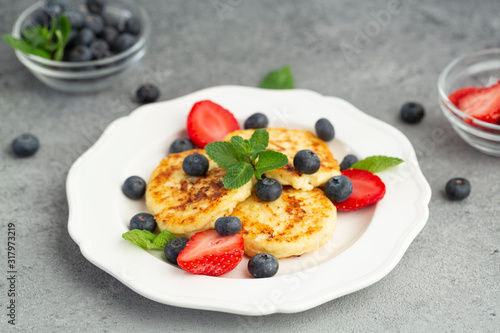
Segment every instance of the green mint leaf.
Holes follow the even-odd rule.
[[[50,30],[47,30],[47,35],[48,39],[51,39],[55,32],[58,27],[58,23],[57,18],[54,14],[52,17],[51,15],[51,26]]]
[[[1,36],[7,44],[11,46],[11,47],[20,51],[27,54],[30,54],[38,56],[45,58],[50,59],[50,53],[45,50],[38,47],[34,47],[27,42],[26,41],[15,38],[10,35],[6,34],[5,34]]]
[[[403,160],[398,158],[391,157],[385,156],[370,156],[354,164],[351,168],[357,169],[361,169],[369,171],[375,173],[382,171],[395,166],[403,162]]]
[[[62,35],[59,29],[53,34],[57,37],[55,38],[56,42],[53,42],[51,39],[51,42],[46,44],[45,49],[49,51],[53,51],[57,50],[62,43]],[[55,59],[55,57],[53,57],[53,60],[61,60],[59,59]]]
[[[59,25],[61,33],[64,46],[67,44],[71,31],[71,25],[67,17],[63,14],[62,16],[61,14],[59,21]]]
[[[58,47],[59,48],[55,51],[54,55],[53,60],[58,61],[62,61],[64,54],[64,48]]]
[[[166,230],[161,232],[157,237],[156,235],[147,230],[134,229],[122,234],[123,238],[140,247],[144,249],[163,249],[168,242],[176,237]]]
[[[261,81],[259,87],[267,89],[294,89],[294,80],[293,76],[291,72],[291,66],[286,66],[282,68],[271,72]]]
[[[261,146],[261,145],[265,147],[266,149],[269,143],[269,134],[267,130],[262,128],[260,129],[256,129],[252,135],[249,141],[250,141],[251,149],[254,147]]]
[[[49,37],[49,32],[47,26],[42,26],[44,27],[37,26],[39,27],[34,27],[38,29],[38,34],[43,37],[44,37],[46,41]]]
[[[175,239],[175,236],[167,230],[163,230],[159,235],[157,235],[153,241],[153,244],[158,248],[164,248],[167,244],[169,242],[174,239]]]
[[[234,149],[241,154],[246,155],[249,153],[250,147],[250,143],[246,140],[239,136],[233,136],[230,141],[233,146]]]
[[[245,156],[235,150],[233,146],[230,142],[219,141],[217,142],[213,142],[207,145],[205,148],[208,156],[223,169],[227,170],[241,162],[245,162]]]
[[[263,129],[259,129],[255,130],[251,137],[249,141],[250,143],[250,151],[247,156],[251,159],[252,163],[254,163],[260,152],[265,150],[269,143],[269,134],[267,130]]]
[[[257,162],[255,165],[255,174],[256,178],[260,180],[262,174],[268,171],[278,169],[284,166],[288,163],[288,159],[286,155],[279,152],[274,151],[270,150],[266,150],[259,153]]]
[[[154,234],[149,231],[145,230],[134,229],[122,234],[123,238],[140,247],[144,249],[151,249],[156,247],[153,243],[153,242],[156,237]]]
[[[36,47],[36,46],[45,44],[46,42],[46,37],[42,36],[40,31],[43,28],[39,27],[35,27],[31,28],[23,29],[22,33],[23,37],[27,40],[32,47]]]
[[[69,21],[66,16],[62,15],[58,19],[55,15],[51,17],[51,26],[50,31],[47,26],[36,26],[32,28],[23,29],[22,33],[24,40],[17,39],[9,35],[3,35],[3,39],[12,47],[25,53],[34,55],[53,60],[60,61],[63,59],[64,49],[68,41],[71,30],[71,26]]]
[[[62,61],[64,53],[64,50],[68,42],[71,30],[71,25],[68,19],[65,15],[61,15],[59,19],[59,30],[56,31],[56,35],[58,38],[58,46],[54,54],[54,60],[58,61]]]
[[[244,185],[253,178],[253,174],[260,181],[261,175],[265,172],[283,167],[288,163],[288,159],[286,155],[272,150],[265,150],[269,142],[269,134],[266,129],[256,129],[249,140],[245,140],[241,137],[237,136],[233,136],[230,143],[221,141],[208,144],[205,149],[209,157],[221,167],[227,171],[224,177],[223,183],[226,189],[235,189]]]
[[[251,148],[251,152],[247,155],[249,156],[253,164],[258,156],[258,155],[261,151],[265,151],[266,150],[266,146],[262,145],[258,145]]]
[[[63,57],[64,51],[64,44],[62,34],[60,30],[57,30],[55,33],[58,42],[57,42],[55,50],[53,57],[53,60],[57,61],[61,61]]]
[[[226,174],[223,179],[223,183],[226,189],[235,189],[240,187],[244,185],[251,180],[254,172],[252,165],[246,162],[241,162],[228,169],[227,170]]]

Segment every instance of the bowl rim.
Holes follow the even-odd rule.
[[[19,60],[23,64],[30,70],[34,71],[38,74],[53,78],[59,79],[70,80],[75,79],[79,80],[84,79],[95,79],[114,74],[122,71],[128,68],[130,64],[134,64],[142,58],[146,52],[146,48],[142,48],[128,58],[111,66],[78,72],[61,71],[55,70],[41,66],[38,66],[35,70],[33,67],[37,65],[30,61],[25,57],[20,57]]]
[[[446,80],[449,74],[455,66],[464,61],[475,57],[482,56],[490,54],[498,54],[500,59],[500,48],[488,48],[463,55],[456,58],[451,61],[443,70],[440,74],[438,80],[438,92],[440,97],[440,101],[444,104],[444,109],[449,112],[451,112],[460,117],[464,124],[468,127],[474,127],[468,123],[462,120],[467,119],[477,126],[481,126],[490,130],[500,131],[500,125],[495,124],[482,121],[467,114],[462,111],[455,106],[449,99],[447,94],[445,93],[444,88]]]
[[[60,70],[53,70],[44,66],[70,69],[94,66],[108,65],[125,59],[145,47],[149,39],[151,28],[151,24],[147,12],[136,2],[132,0],[119,0],[117,1],[127,3],[132,6],[137,10],[142,25],[141,28],[141,32],[136,43],[131,47],[125,51],[109,57],[102,59],[78,62],[58,61],[48,59],[34,55],[24,53],[18,50],[15,50],[16,56],[24,63],[21,58],[28,62],[35,67],[37,71],[41,68],[43,68],[43,72],[60,72]],[[16,20],[12,29],[12,35],[17,38],[21,38],[21,27],[25,20],[37,9],[43,6],[43,1],[38,1],[24,10]]]

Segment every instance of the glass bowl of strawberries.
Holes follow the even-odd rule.
[[[465,55],[455,59],[441,73],[438,82],[438,89],[441,109],[455,131],[470,145],[487,154],[500,157],[500,48],[492,48]]]

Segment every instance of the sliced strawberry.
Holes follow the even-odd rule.
[[[342,174],[350,179],[353,185],[353,190],[351,196],[345,201],[338,203],[334,203],[338,211],[354,211],[373,204],[379,201],[384,197],[386,190],[385,185],[380,178],[369,171],[358,169],[349,169],[342,171]]]
[[[454,92],[449,96],[449,100],[457,107],[459,102],[463,97],[479,90],[481,88],[475,87],[467,87],[456,90],[455,92]]]
[[[187,118],[187,131],[191,141],[199,148],[203,148],[209,143],[216,141],[221,141],[227,134],[240,128],[238,123],[233,114],[219,105],[208,100],[204,100],[194,104]]]
[[[226,273],[232,270],[239,264],[242,259],[244,248],[244,242],[243,237],[239,234],[228,236],[221,236],[214,230],[206,230],[208,231],[198,232],[190,238],[185,247],[179,254],[177,261],[179,266],[183,269],[191,273],[201,275],[218,276]]]
[[[497,124],[500,119],[500,81],[498,83],[492,86],[484,88],[475,88],[471,87],[467,88],[463,88],[463,92],[458,91],[450,95],[450,99],[457,107],[459,109],[468,115],[482,121]],[[456,99],[456,102],[452,101]]]

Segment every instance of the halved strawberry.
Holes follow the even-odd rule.
[[[497,124],[500,119],[500,81],[493,86],[482,88],[473,88],[475,87],[464,88],[457,91],[450,95],[450,99],[457,107],[459,109],[468,115],[482,121]]]
[[[214,230],[206,230],[208,231],[198,232],[190,238],[185,247],[179,254],[177,261],[179,266],[190,273],[202,275],[217,276],[224,274],[232,270],[239,264],[242,259],[244,248],[244,242],[243,237],[239,234],[228,236],[221,236]]]
[[[209,143],[216,141],[221,141],[227,134],[240,128],[238,123],[233,114],[219,105],[208,100],[204,100],[194,104],[187,118],[187,131],[190,139],[197,147],[202,148]]]
[[[448,97],[451,102],[457,107],[459,102],[463,97],[479,90],[481,88],[475,87],[467,87],[456,90],[455,92],[454,92]]]
[[[353,190],[351,196],[345,201],[338,203],[334,203],[338,211],[354,211],[376,203],[384,197],[386,190],[385,185],[380,178],[369,171],[358,169],[348,169],[341,172],[342,174],[350,179],[353,185]]]

